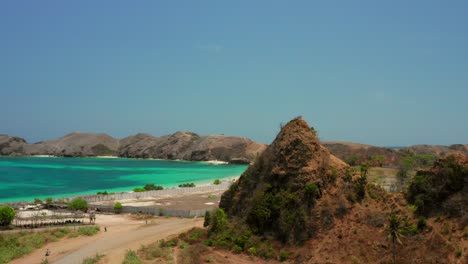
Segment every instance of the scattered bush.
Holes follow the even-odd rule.
[[[282,262],[287,260],[289,256],[289,253],[285,251],[281,251],[279,256],[279,260]]]
[[[75,198],[67,205],[68,209],[73,210],[79,210],[84,211],[86,210],[88,205],[87,206],[87,201],[83,199],[78,197],[79,198]]]
[[[354,187],[354,191],[356,195],[356,199],[359,201],[363,200],[365,196],[366,190],[367,180],[366,173],[367,175],[367,171],[365,168],[364,170],[360,169],[364,172],[361,172],[361,176],[356,180],[353,183]]]
[[[106,195],[110,194],[106,191],[102,191],[104,192],[98,192],[95,194],[100,195]]]
[[[232,248],[232,250],[235,254],[239,254],[242,253],[243,249],[239,246],[238,245],[234,245]]]
[[[253,256],[256,256],[257,254],[257,249],[255,247],[251,247],[248,249],[248,253]]]
[[[133,192],[143,192],[147,191],[143,188],[139,187],[135,188],[134,187]]]
[[[30,253],[36,249],[43,247],[47,243],[55,241],[59,238],[63,237],[67,234],[74,234],[75,237],[79,235],[79,232],[74,232],[69,228],[58,228],[60,229],[42,231],[34,232],[26,232],[8,233],[0,235],[0,263],[7,263],[14,259],[18,258],[22,256]]]
[[[53,199],[50,197],[49,197],[45,199],[46,204],[48,207],[51,203],[52,205]]]
[[[15,212],[13,208],[8,206],[0,206],[0,226],[8,226],[12,222],[15,217]]]
[[[462,256],[462,250],[460,247],[456,252],[456,257],[459,258]]]
[[[417,226],[418,230],[422,231],[423,230],[427,227],[427,222],[425,218],[426,217],[420,216],[418,219]]]
[[[175,238],[167,240],[165,240],[163,239],[159,241],[159,245],[161,248],[166,247],[173,247],[177,246],[177,239]]]
[[[345,170],[345,174],[343,176],[343,180],[346,182],[351,182],[352,180],[353,173],[352,169],[348,168]]]
[[[162,190],[164,189],[163,186],[157,186],[154,184],[146,184],[144,187],[144,188],[146,191],[155,190]]]
[[[223,231],[227,223],[227,217],[223,209],[217,208],[213,213],[211,221],[210,232]]]
[[[213,184],[218,185],[221,183],[219,179],[215,179],[217,180],[214,180]]]
[[[179,261],[180,259],[180,263],[189,264],[197,264],[201,262],[200,259],[201,254],[206,251],[206,247],[202,244],[196,244],[187,247],[182,250],[177,260]]]
[[[103,256],[103,255],[95,253],[97,254],[93,257],[89,257],[84,259],[82,263],[83,264],[95,264],[99,262]]]
[[[179,184],[178,187],[186,188],[187,187],[193,187],[197,186],[193,183],[186,183],[182,184]]]
[[[121,203],[120,202],[116,202],[114,205],[114,207],[113,207],[115,212],[118,214],[122,211],[123,207]]]
[[[98,231],[99,233],[100,229],[99,226],[83,226],[78,228],[78,233],[82,235],[90,236],[95,235]]]
[[[34,204],[42,204],[43,203],[41,199],[37,198],[34,199]]]
[[[128,250],[125,256],[124,260],[122,264],[144,264],[144,263],[137,255],[135,251],[129,250]]]

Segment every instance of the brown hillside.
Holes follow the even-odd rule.
[[[233,186],[221,197],[220,208],[224,209],[230,217],[238,217],[246,220],[252,229],[259,233],[271,234],[283,241],[298,241],[303,240],[310,236],[314,230],[313,224],[310,220],[314,199],[322,194],[330,183],[334,182],[337,173],[343,173],[348,166],[343,162],[329,153],[327,149],[321,146],[316,136],[306,122],[301,118],[296,118],[285,125],[274,141],[247,170]],[[294,218],[300,222],[294,223],[290,221]],[[306,186],[310,186],[311,190],[307,191]]]
[[[234,237],[231,243],[237,243],[236,231],[246,224],[253,233],[264,240],[273,241],[276,252],[288,252],[287,263],[392,263],[392,244],[388,237],[388,229],[389,215],[394,211],[399,219],[402,244],[396,244],[396,263],[467,263],[466,252],[468,248],[466,240],[468,234],[466,212],[466,203],[457,204],[465,207],[462,217],[450,217],[443,213],[427,219],[421,218],[414,206],[410,205],[401,193],[391,194],[374,185],[366,184],[366,177],[354,175],[347,165],[329,153],[319,142],[305,121],[297,117],[282,128],[275,140],[255,162],[221,198],[220,207],[228,213],[230,230],[209,235],[218,246],[223,244],[217,241],[227,233]],[[243,252],[251,253],[251,248],[242,247]],[[454,160],[461,161],[467,159],[458,155]],[[434,167],[446,172],[446,166],[439,166]],[[466,169],[466,162],[456,162]],[[456,172],[444,175],[460,175]],[[262,255],[271,258],[271,253]],[[443,193],[448,189],[441,188]]]

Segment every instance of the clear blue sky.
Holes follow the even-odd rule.
[[[0,2],[0,133],[21,136],[33,142],[61,136],[72,131],[101,132],[120,138],[140,131],[162,136],[182,129],[204,134],[222,133],[249,137],[260,142],[270,143],[278,132],[280,123],[300,115],[317,128],[322,140],[340,140],[382,145],[441,144],[468,143],[468,1],[345,1],[44,1],[22,1],[6,0]]]

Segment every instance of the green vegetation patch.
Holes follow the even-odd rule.
[[[47,243],[56,241],[60,238],[62,238],[67,235],[74,237],[81,235],[94,235],[99,231],[99,227],[95,226],[91,226],[87,227],[81,227],[75,232],[68,228],[62,228],[38,232],[25,232],[25,231],[13,233],[0,234],[0,264],[7,263],[14,259],[19,258],[34,251],[34,250],[42,247]]]
[[[87,201],[82,198],[78,197],[76,198],[74,198],[69,204],[68,202],[67,208],[71,210],[79,210],[83,211],[87,209],[88,206]]]
[[[13,208],[8,206],[0,206],[0,226],[8,226],[12,222],[15,217],[15,212]]]
[[[138,256],[135,251],[129,250],[128,250],[125,256],[124,260],[122,264],[144,264],[144,263]]]
[[[98,254],[94,255],[96,256],[85,258],[82,263],[83,264],[95,264],[99,262],[104,255]]]

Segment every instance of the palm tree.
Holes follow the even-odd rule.
[[[389,234],[388,238],[392,241],[393,249],[393,263],[395,264],[396,262],[396,243],[402,244],[401,239],[400,239],[403,235],[401,234],[403,229],[402,224],[402,218],[398,217],[395,211],[390,212],[389,220],[387,230]]]

